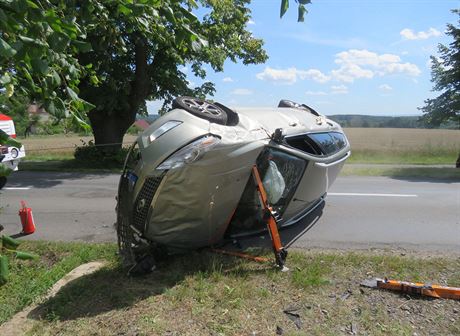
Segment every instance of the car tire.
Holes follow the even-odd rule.
[[[5,185],[7,181],[7,177],[3,176],[1,176],[0,179],[0,189],[2,189]]]
[[[223,109],[218,106],[214,104],[198,98],[183,96],[185,97],[179,97],[174,100],[171,107],[182,109],[198,117],[209,121],[217,124],[226,125],[227,121],[227,113]]]

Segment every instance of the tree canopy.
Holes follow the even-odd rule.
[[[4,89],[4,95],[13,99],[19,97],[26,96],[32,101],[38,101],[44,104],[47,110],[59,118],[65,115],[66,111],[74,114],[88,110],[92,106],[79,99],[76,93],[79,78],[91,72],[82,68],[74,55],[80,51],[91,47],[84,41],[86,35],[84,28],[77,24],[74,17],[63,14],[64,1],[2,0],[0,4],[0,88]]]
[[[460,129],[460,18],[459,21],[459,26],[455,27],[452,23],[447,25],[446,34],[451,36],[454,40],[447,46],[442,44],[438,45],[439,57],[431,56],[432,81],[434,84],[433,91],[442,92],[435,98],[425,100],[425,105],[421,109],[424,114],[423,118],[428,126],[435,127],[445,122],[454,122]],[[456,9],[451,11],[460,16],[460,10]]]
[[[214,93],[214,85],[208,82],[191,89],[185,75],[180,69],[186,64],[194,75],[204,79],[208,66],[216,71],[222,71],[226,59],[236,62],[240,60],[245,64],[261,63],[267,59],[262,40],[256,38],[245,28],[251,14],[247,6],[251,0],[66,0],[5,0],[0,3],[0,86],[5,89],[4,94],[13,98],[22,94],[45,105],[46,110],[55,115],[71,113],[78,117],[79,113],[91,110],[88,115],[97,143],[119,143],[138,112],[145,110],[145,99],[164,99],[169,102],[174,96],[186,94],[201,96]]]

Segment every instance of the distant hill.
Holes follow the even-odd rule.
[[[420,117],[416,116],[404,116],[400,117],[382,116],[358,115],[331,115],[327,117],[339,123],[343,127],[361,127],[365,128],[369,127],[376,128],[427,128],[423,121],[419,121]],[[458,129],[460,126],[453,124],[444,124],[440,128],[454,129]]]

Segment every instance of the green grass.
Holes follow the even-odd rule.
[[[380,166],[374,167],[371,166],[367,167],[356,167],[352,165],[345,165],[341,172],[341,176],[385,176],[397,178],[415,178],[438,179],[445,180],[460,181],[460,169],[456,168],[449,168],[417,167],[409,167],[407,168],[403,167],[399,168],[391,167],[384,167]]]
[[[407,164],[426,165],[449,164],[454,165],[459,155],[459,149],[437,149],[425,148],[409,150],[404,150],[402,151],[397,149],[385,150],[361,150],[352,148],[352,154],[347,161],[349,163],[380,164]]]
[[[162,334],[197,335],[221,334],[226,335],[252,334],[274,335],[277,326],[282,328],[285,335],[328,335],[347,334],[353,322],[359,329],[359,333],[378,335],[396,334],[411,335],[416,331],[420,334],[431,328],[442,334],[460,332],[460,323],[452,312],[459,302],[448,300],[431,301],[405,297],[394,293],[370,289],[360,289],[359,282],[368,277],[386,277],[412,281],[422,281],[459,286],[460,272],[460,259],[452,257],[418,257],[376,252],[343,252],[291,251],[287,261],[290,272],[280,272],[268,264],[259,264],[236,258],[204,252],[194,252],[172,258],[160,264],[158,269],[150,275],[142,278],[129,278],[117,262],[112,262],[102,270],[74,281],[66,286],[53,298],[43,303],[32,317],[34,324],[28,335],[90,335],[137,334],[141,335]],[[2,322],[26,303],[31,302],[67,271],[80,263],[95,259],[114,260],[115,245],[99,245],[31,242],[23,245],[28,250],[41,254],[42,258],[34,267],[18,261],[14,269],[16,279],[0,289],[2,304]],[[302,330],[298,329],[283,311],[292,308],[301,316]],[[49,259],[54,260],[52,267],[45,267]],[[413,312],[409,316],[404,309],[407,305]]]
[[[113,244],[58,243],[50,242],[45,242],[25,241],[20,245],[19,249],[24,251],[33,252],[41,256],[37,261],[23,261],[9,258],[10,266],[10,274],[9,281],[4,285],[0,287],[0,325],[11,317],[12,315],[33,302],[38,298],[47,292],[50,287],[67,273],[74,268],[81,264],[98,259],[103,259],[114,261],[116,249]]]

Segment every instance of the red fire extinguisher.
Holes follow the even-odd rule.
[[[19,211],[19,215],[20,217],[23,230],[22,233],[27,234],[31,234],[35,232],[35,226],[32,211],[33,210],[25,205],[27,204],[23,201],[21,201],[22,208]]]

